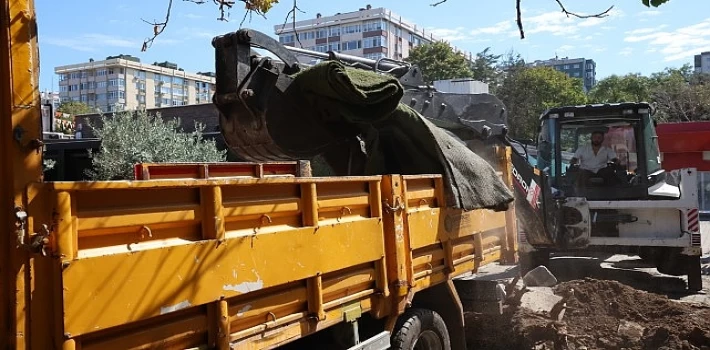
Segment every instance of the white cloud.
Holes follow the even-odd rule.
[[[95,47],[83,41],[74,39],[68,39],[49,37],[43,37],[45,38],[40,38],[40,42],[46,43],[50,45],[68,48],[78,51],[88,52],[95,51]]]
[[[502,21],[497,23],[492,26],[473,29],[469,34],[474,36],[484,34],[492,35],[501,34],[511,29],[513,25],[512,26],[512,21]]]
[[[523,18],[524,29],[526,33],[534,34],[537,33],[549,33],[556,36],[560,36],[581,38],[578,33],[581,30],[588,30],[594,27],[600,27],[603,29],[612,29],[615,27],[609,26],[601,26],[614,19],[626,16],[621,10],[612,10],[604,17],[578,18],[566,15],[561,11],[548,12],[535,16]]]
[[[69,48],[74,50],[88,52],[94,51],[100,47],[107,47],[130,48],[136,49],[140,48],[141,41],[135,40],[131,40],[117,36],[92,33],[82,35],[76,38],[58,38],[49,36],[39,40],[41,40],[51,45]]]
[[[465,28],[461,27],[458,27],[453,29],[443,28],[430,28],[428,31],[436,37],[450,42],[453,41],[458,41],[466,39],[469,37],[465,32]]]
[[[644,28],[640,28],[625,32],[625,34],[630,35],[636,35],[652,33],[653,32],[664,28],[668,25],[664,24],[657,27]]]
[[[662,12],[658,10],[646,10],[638,13],[637,16],[641,17],[642,16],[658,16],[658,15],[662,14]]]
[[[183,17],[190,19],[200,19],[204,18],[204,16],[195,14],[193,13],[188,13],[183,15]]]
[[[134,48],[139,47],[140,42],[134,40],[130,40],[116,36],[111,35],[97,34],[91,33],[93,34],[86,34],[82,37],[87,40],[90,40],[92,44],[102,46],[117,47],[130,48]]]
[[[559,47],[556,50],[557,53],[564,53],[569,52],[575,48],[574,46],[570,45],[563,45]]]
[[[624,42],[635,43],[642,43],[650,49],[655,49],[664,57],[664,61],[667,62],[693,58],[693,55],[706,50],[710,49],[710,18],[701,22],[672,30],[651,30],[633,31],[624,38]]]
[[[626,47],[619,51],[619,55],[624,56],[630,56],[633,52],[633,48],[629,47]]]
[[[598,47],[594,49],[594,52],[602,52],[607,51],[607,48],[605,47]]]

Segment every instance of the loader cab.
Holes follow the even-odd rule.
[[[589,200],[637,200],[655,197],[680,197],[678,188],[666,183],[666,177],[661,165],[658,143],[650,106],[645,103],[610,104],[561,107],[548,110],[541,116],[538,138],[538,152],[537,167],[549,176],[549,185],[555,197],[583,197]],[[572,160],[583,151],[585,146],[590,146],[593,134],[603,134],[602,147],[606,147],[610,155],[614,154],[617,162],[599,166],[600,158],[594,171],[590,171],[582,164],[573,164]]]

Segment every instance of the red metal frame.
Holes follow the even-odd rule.
[[[656,129],[659,139],[659,145],[660,151],[663,155],[663,168],[667,170],[672,170],[682,168],[697,168],[698,171],[710,171],[710,160],[703,160],[703,152],[710,152],[710,122],[688,122],[684,123],[677,123],[659,124]]]

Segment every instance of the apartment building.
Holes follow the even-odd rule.
[[[565,73],[570,77],[582,79],[583,83],[584,91],[587,92],[593,88],[597,84],[596,75],[596,64],[594,60],[582,58],[567,58],[569,57],[559,58],[556,57],[548,60],[539,60],[528,64],[528,66],[548,66]]]
[[[419,45],[439,40],[434,36],[415,24],[405,20],[400,16],[385,8],[373,8],[369,5],[356,11],[326,16],[318,14],[315,19],[302,20],[296,22],[273,26],[281,44],[300,47],[314,51],[323,52],[333,51],[351,55],[373,59],[387,58],[401,60],[408,57],[410,49]],[[309,63],[314,59],[307,57],[298,57],[302,62]]]
[[[157,108],[172,106],[180,106],[203,103],[210,103],[214,90],[215,79],[213,73],[189,73],[170,62],[149,64],[141,63],[139,58],[127,55],[108,56],[104,61],[95,61],[91,59],[87,62],[55,67],[55,72],[59,77],[59,93],[62,101],[80,101],[103,112],[111,112],[124,109]]]
[[[698,73],[710,73],[710,51],[706,51],[694,56],[694,64],[695,72]]]

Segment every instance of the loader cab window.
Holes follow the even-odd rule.
[[[644,140],[646,140],[645,149],[645,157],[647,172],[649,175],[662,169],[658,141],[658,137],[655,130],[655,126],[651,116],[646,114],[643,119]]]
[[[638,139],[645,129],[638,120],[630,119],[591,119],[585,118],[580,120],[568,119],[560,121],[560,176],[555,181],[568,194],[600,199],[605,198],[612,199],[616,198],[637,196],[640,191],[629,189],[643,184],[639,180],[645,177],[646,164],[641,156]],[[601,147],[592,147],[593,141],[601,143]]]
[[[537,162],[536,164],[537,168],[541,170],[553,179],[556,177],[557,161],[557,151],[556,153],[557,143],[556,139],[557,137],[556,133],[557,119],[544,119],[541,124],[541,128],[538,137]]]

